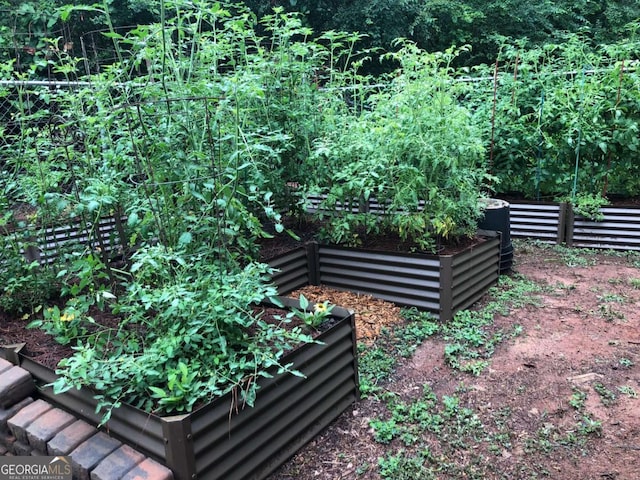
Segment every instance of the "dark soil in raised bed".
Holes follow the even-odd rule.
[[[424,251],[414,242],[401,239],[397,234],[390,232],[381,232],[377,234],[367,234],[363,229],[357,233],[359,241],[357,248],[394,252],[408,252],[432,254],[452,254],[463,250],[481,241],[480,237],[476,236],[468,237],[436,238],[435,251]],[[315,241],[323,243],[318,234],[322,226],[321,222],[314,220],[311,216],[306,219],[292,221],[285,218],[284,224],[287,231],[292,234],[283,233],[277,234],[271,229],[266,231],[274,237],[261,239],[259,243],[260,249],[260,260],[265,261],[291,250],[310,241]]]

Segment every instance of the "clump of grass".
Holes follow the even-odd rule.
[[[451,321],[442,327],[443,337],[447,343],[445,347],[445,358],[450,366],[462,371],[478,375],[489,365],[489,359],[493,354],[497,345],[506,339],[515,337],[522,333],[522,327],[515,323],[510,330],[498,329],[493,329],[495,314],[506,316],[514,309],[522,307],[528,304],[538,306],[542,303],[539,296],[534,295],[542,290],[538,284],[518,275],[500,277],[498,285],[490,289],[489,294],[490,300],[481,308],[477,310],[464,310],[457,313]]]
[[[408,358],[414,353],[416,348],[427,338],[437,333],[440,329],[440,324],[431,313],[421,312],[416,309],[406,309],[401,312],[407,323],[394,329],[386,328],[382,329],[381,333],[373,345],[358,344],[359,359],[360,392],[363,397],[376,396],[381,390],[381,385],[390,378],[398,363],[398,358]]]

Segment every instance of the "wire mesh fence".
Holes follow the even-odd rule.
[[[87,82],[78,82],[18,81],[0,81],[0,129],[2,146],[15,145],[23,140],[25,136],[31,135],[37,132],[41,132],[45,129],[51,129],[51,125],[60,124],[61,104],[65,94],[75,89],[88,86]]]

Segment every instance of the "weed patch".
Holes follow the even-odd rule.
[[[397,365],[399,358],[408,358],[414,353],[416,348],[427,338],[440,331],[440,325],[431,314],[413,309],[403,310],[403,316],[406,320],[405,325],[394,329],[384,328],[374,344],[367,346],[363,344],[358,344],[359,356],[360,391],[364,398],[378,394],[381,390],[381,385],[390,378]]]
[[[489,359],[494,352],[497,345],[506,339],[515,337],[522,333],[522,327],[516,323],[510,330],[494,329],[494,318],[496,314],[508,316],[512,309],[522,307],[528,304],[540,306],[541,302],[540,298],[537,294],[542,290],[540,286],[519,276],[501,277],[497,286],[489,290],[490,299],[480,310],[464,310],[457,313],[451,321],[442,327],[442,333],[446,342],[445,349],[445,359],[451,367],[478,376],[489,364]]]

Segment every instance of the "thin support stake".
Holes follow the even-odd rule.
[[[580,154],[580,149],[582,137],[582,122],[584,106],[585,75],[585,68],[583,67],[581,74],[581,92],[580,99],[579,118],[578,139],[576,149],[576,159],[574,173],[574,178],[572,191],[571,198],[574,202],[577,191],[577,185],[579,168]]]
[[[542,158],[543,152],[544,138],[541,127],[544,108],[545,97],[544,88],[541,93],[541,98],[540,103],[538,123],[538,129],[540,136],[537,155],[536,176],[535,184],[536,190],[536,199],[540,201],[540,193],[541,171]]]

